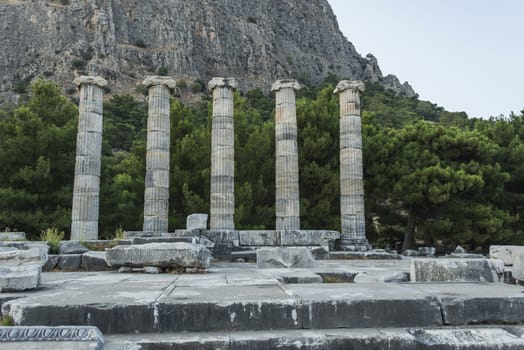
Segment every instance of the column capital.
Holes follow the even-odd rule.
[[[176,82],[171,77],[161,76],[147,76],[145,80],[143,81],[142,85],[146,86],[148,88],[152,86],[163,85],[167,86],[167,87],[172,90],[176,87]]]
[[[81,76],[74,79],[74,84],[79,88],[84,84],[92,85],[96,85],[102,88],[106,87],[108,85],[107,81],[103,78],[98,76]]]
[[[291,88],[297,91],[301,89],[302,89],[302,87],[297,80],[291,79],[281,79],[283,80],[278,80],[274,82],[272,86],[271,91],[278,91],[281,89],[287,88]]]
[[[239,85],[238,80],[234,78],[228,78],[214,77],[209,81],[208,86],[209,90],[213,90],[218,87],[226,87],[230,88],[234,90],[238,89]]]
[[[357,90],[359,92],[363,92],[365,89],[365,84],[361,81],[356,81],[344,80],[339,82],[335,90],[334,89],[334,94],[338,94],[344,91],[349,89],[353,90]]]

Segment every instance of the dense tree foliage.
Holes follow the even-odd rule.
[[[403,248],[413,247],[417,242],[451,247],[456,244],[485,245],[496,242],[524,242],[523,222],[524,196],[524,114],[486,120],[470,118],[464,113],[451,113],[430,102],[398,95],[378,84],[368,83],[362,101],[367,235],[378,246],[403,242]],[[23,230],[33,236],[51,225],[69,232],[74,171],[77,107],[61,95],[59,88],[51,82],[37,81],[25,103],[11,111],[0,111],[0,158],[2,165],[0,180],[0,226]],[[340,229],[339,200],[339,121],[338,97],[332,92],[338,78],[330,76],[322,86],[305,88],[297,96],[300,177],[301,221],[303,229]],[[115,229],[140,230],[142,225],[145,165],[147,105],[127,95],[116,95],[104,103],[104,134],[100,213],[101,237],[112,238]],[[275,216],[274,96],[253,89],[245,94],[235,93],[235,159],[236,226],[242,229],[273,228]],[[201,101],[189,107],[172,98],[171,152],[170,229],[184,227],[187,214],[209,211],[211,99],[205,93]]]

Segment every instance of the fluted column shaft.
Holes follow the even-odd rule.
[[[279,80],[273,84],[272,91],[276,91],[275,129],[276,151],[275,177],[276,185],[276,230],[300,230],[299,178],[298,158],[297,125],[295,98],[295,91],[301,88],[297,81],[293,80]]]
[[[107,86],[107,81],[100,77],[82,76],[74,80],[80,91],[78,131],[77,136],[76,159],[72,211],[71,240],[94,240],[98,239],[99,200],[101,161],[102,136],[103,120],[103,87]]]
[[[146,78],[143,83],[148,89],[148,103],[149,107],[148,111],[147,134],[146,163],[145,191],[144,198],[144,216],[143,231],[152,233],[156,235],[161,235],[168,232],[169,196],[170,145],[170,90],[175,88],[175,81],[167,77],[154,76]]]
[[[209,89],[213,91],[212,137],[211,144],[211,180],[210,203],[210,230],[234,230],[234,211],[235,207],[234,188],[234,121],[233,117],[234,111],[233,96],[233,92],[238,86],[236,79],[213,78],[209,83]]]
[[[365,233],[365,220],[363,174],[362,143],[360,108],[360,100],[359,93],[364,90],[364,83],[357,81],[341,81],[334,92],[339,94],[340,104],[340,180],[341,202],[341,248],[344,250],[369,250],[369,245]]]

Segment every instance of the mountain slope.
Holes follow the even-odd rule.
[[[383,77],[374,56],[362,57],[339,30],[336,18],[326,0],[265,0],[261,1],[243,0],[88,0],[34,1],[0,0],[0,101],[16,102],[17,96],[13,91],[22,82],[42,76],[59,82],[67,92],[75,91],[72,82],[75,75],[87,73],[100,75],[109,80],[113,92],[132,92],[145,76],[160,71],[183,79],[208,81],[212,76],[231,76],[240,79],[243,88],[259,87],[267,88],[275,79],[293,77],[306,82],[317,83],[331,72],[346,78],[380,81],[386,86],[410,96],[415,94],[409,84],[401,84],[395,76]]]

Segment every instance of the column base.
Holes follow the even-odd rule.
[[[368,251],[372,250],[372,246],[369,243],[367,239],[342,239],[341,241],[340,250],[345,251]]]

